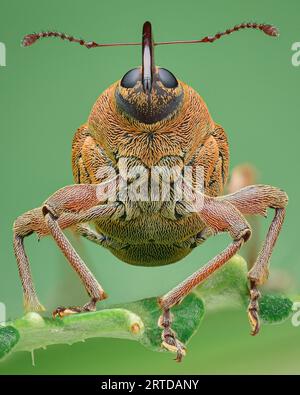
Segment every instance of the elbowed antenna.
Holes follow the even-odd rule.
[[[155,72],[154,53],[154,44],[153,40],[151,23],[147,21],[143,24],[142,39],[142,81],[144,90],[147,94],[151,93],[153,78]]]
[[[275,37],[279,36],[279,31],[275,26],[268,24],[248,23],[244,23],[237,25],[232,28],[220,33],[218,33],[213,36],[207,36],[201,39],[197,40],[170,41],[158,42],[153,42],[153,39],[151,31],[151,26],[150,22],[145,22],[143,29],[143,42],[115,43],[97,43],[94,41],[87,41],[62,33],[52,31],[29,34],[24,37],[21,44],[25,47],[30,46],[40,39],[50,37],[57,37],[70,42],[74,42],[86,47],[87,48],[121,46],[134,46],[141,45],[146,47],[148,46],[152,48],[152,62],[153,60],[153,48],[158,45],[179,44],[207,43],[211,43],[224,36],[243,29],[253,29],[260,30],[267,35]],[[144,44],[146,36],[147,40],[151,37],[152,44],[148,43],[148,41],[146,46]],[[148,33],[150,28],[150,34]]]

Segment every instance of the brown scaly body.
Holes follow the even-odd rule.
[[[23,289],[25,309],[31,311],[43,310],[36,294],[24,245],[24,238],[35,232],[39,237],[51,235],[59,248],[77,273],[91,299],[84,307],[58,308],[53,314],[62,316],[83,311],[95,311],[97,301],[107,298],[105,292],[63,233],[64,229],[71,228],[80,235],[108,249],[121,260],[131,264],[146,266],[163,265],[178,261],[211,236],[221,232],[228,232],[233,241],[226,248],[184,281],[158,300],[162,312],[158,325],[162,328],[162,346],[176,353],[179,362],[185,353],[185,347],[177,338],[171,327],[172,319],[170,308],[180,302],[191,290],[202,282],[234,256],[251,235],[251,229],[244,215],[266,215],[268,207],[274,209],[275,213],[261,250],[248,274],[250,303],[247,310],[253,336],[259,332],[258,300],[260,295],[257,287],[268,279],[269,260],[283,223],[288,197],[284,191],[268,185],[251,185],[224,196],[222,192],[228,176],[229,155],[227,137],[222,127],[214,123],[203,100],[193,89],[177,79],[170,71],[154,65],[154,45],[173,44],[178,42],[153,43],[150,22],[145,22],[143,29],[142,52],[142,66],[131,70],[120,80],[107,89],[97,100],[86,123],[75,134],[72,150],[72,165],[75,184],[60,189],[45,201],[42,206],[26,213],[17,218],[14,224],[14,248]],[[134,199],[146,184],[146,193],[160,185],[159,179],[153,184],[149,183],[150,176],[157,174],[157,169],[162,169],[164,173],[170,174],[170,199],[157,199],[157,195],[148,194],[148,199]],[[242,29],[258,29],[271,36],[277,36],[277,30],[271,25],[249,23],[236,26],[214,36],[191,41],[187,43],[213,42],[223,36]],[[27,46],[44,37],[58,37],[91,48],[102,46],[127,44],[97,44],[54,32],[27,35],[22,43]],[[185,167],[193,170],[202,169],[203,190],[195,191],[194,182],[198,180],[197,172],[186,182]],[[134,194],[122,199],[122,192],[135,183],[139,185]],[[178,184],[185,192],[188,185],[192,186],[189,193],[179,198],[175,192]],[[124,189],[123,179],[128,168],[130,176]],[[201,197],[201,206],[194,200],[194,196]],[[140,168],[146,171],[130,172]]]
[[[97,176],[100,166],[112,166],[118,171],[119,158],[129,158],[132,165],[142,165],[148,168],[155,166],[178,166],[182,169],[186,166],[204,166],[205,193],[210,196],[216,196],[222,193],[228,174],[228,146],[226,136],[222,128],[214,123],[203,100],[192,88],[181,82],[184,100],[179,110],[168,119],[150,124],[145,124],[123,114],[118,107],[115,98],[120,82],[118,81],[101,94],[94,106],[87,123],[77,131],[73,143],[72,160],[74,179],[75,183],[97,183],[101,181]],[[137,202],[132,206],[125,208],[126,212],[134,210],[133,219],[96,220],[96,229],[108,240],[106,245],[115,256],[128,263],[146,266],[163,265],[180,260],[202,241],[201,233],[206,226],[196,213],[174,221],[175,206],[166,208],[164,202]]]

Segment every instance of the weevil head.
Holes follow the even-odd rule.
[[[173,116],[180,109],[183,99],[183,90],[180,83],[172,73],[164,68],[156,67],[154,61],[154,46],[150,22],[146,22],[143,27],[142,66],[132,69],[125,74],[118,84],[116,91],[116,102],[120,110],[130,117],[144,123],[154,123]]]
[[[222,37],[246,28],[252,30],[257,29],[272,37],[277,37],[279,33],[276,27],[268,24],[248,23],[243,23],[226,30],[222,33],[218,33],[213,36],[206,36],[201,39],[193,40],[160,42],[154,43],[153,39],[151,26],[150,22],[145,22],[143,26],[142,47],[142,66],[131,70],[126,73],[115,89],[115,93],[117,105],[122,112],[144,123],[154,123],[171,117],[178,112],[184,100],[183,93],[183,88],[181,84],[171,72],[163,68],[156,67],[154,61],[154,45],[171,44],[212,43]],[[56,37],[71,42],[75,42],[87,48],[132,45],[139,45],[142,43],[113,43],[101,44],[94,41],[87,41],[54,31],[43,32],[30,34],[25,36],[22,42],[22,46],[30,46],[42,38],[51,37]]]

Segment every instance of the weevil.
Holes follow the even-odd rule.
[[[192,88],[175,77],[169,70],[154,65],[154,48],[159,45],[186,43],[211,43],[225,35],[247,28],[260,30],[270,36],[278,36],[278,30],[272,25],[252,23],[243,23],[214,36],[207,36],[200,40],[159,42],[154,42],[150,21],[143,24],[142,41],[133,43],[99,44],[93,41],[89,42],[56,32],[31,33],[23,38],[23,46],[29,46],[44,37],[57,37],[90,48],[106,46],[137,45],[142,46],[142,65],[129,71],[100,95],[93,107],[86,123],[76,131],[72,146],[72,165],[75,184],[60,189],[47,199],[41,206],[18,217],[14,224],[14,249],[23,288],[25,310],[30,311],[40,311],[44,309],[37,296],[24,246],[24,238],[35,232],[39,237],[50,235],[80,278],[90,298],[89,302],[82,307],[57,308],[53,314],[62,317],[68,314],[95,311],[97,302],[106,298],[106,293],[63,233],[63,229],[70,228],[83,237],[110,250],[119,259],[130,264],[142,266],[157,266],[169,264],[179,261],[208,238],[220,232],[228,232],[232,239],[229,245],[206,264],[158,300],[162,313],[158,323],[162,331],[162,346],[176,353],[176,358],[179,362],[186,353],[185,347],[177,337],[171,326],[173,318],[170,309],[235,255],[251,235],[251,229],[244,215],[266,215],[268,207],[274,209],[275,213],[261,250],[253,266],[249,271],[249,299],[248,314],[252,335],[256,335],[260,329],[258,300],[260,295],[258,287],[266,282],[268,277],[269,259],[283,223],[288,199],[287,194],[281,189],[267,185],[251,185],[229,194],[222,194],[228,177],[229,151],[227,136],[222,126],[214,122],[202,97]],[[121,185],[125,178],[124,163],[132,170],[142,168],[152,172],[156,169],[170,170],[177,167],[170,178],[170,199],[151,197],[147,199],[121,198]],[[174,192],[178,181],[184,179],[183,174],[185,167],[202,168],[203,188],[191,195],[201,196],[201,205],[193,204],[197,199],[189,199],[190,194],[179,199]],[[126,180],[126,187],[138,180],[140,188],[149,180],[149,171],[145,177],[140,171]],[[188,182],[184,180],[180,185],[182,190],[188,185],[193,193],[195,175]],[[118,191],[111,200],[112,192],[118,185]],[[111,169],[111,173],[105,175],[103,169]]]

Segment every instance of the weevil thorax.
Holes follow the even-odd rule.
[[[141,82],[137,82],[136,87],[130,93],[128,88],[123,88],[120,80],[112,85],[100,95],[93,107],[88,120],[88,128],[94,139],[105,151],[105,153],[116,165],[120,158],[137,158],[136,164],[141,164],[148,167],[160,165],[162,160],[175,163],[181,167],[190,162],[196,151],[209,137],[214,128],[214,124],[205,102],[195,90],[186,84],[178,80],[178,86],[167,91],[161,87],[161,82],[157,82],[158,89],[155,88],[155,83],[150,95],[145,94],[140,88]]]

